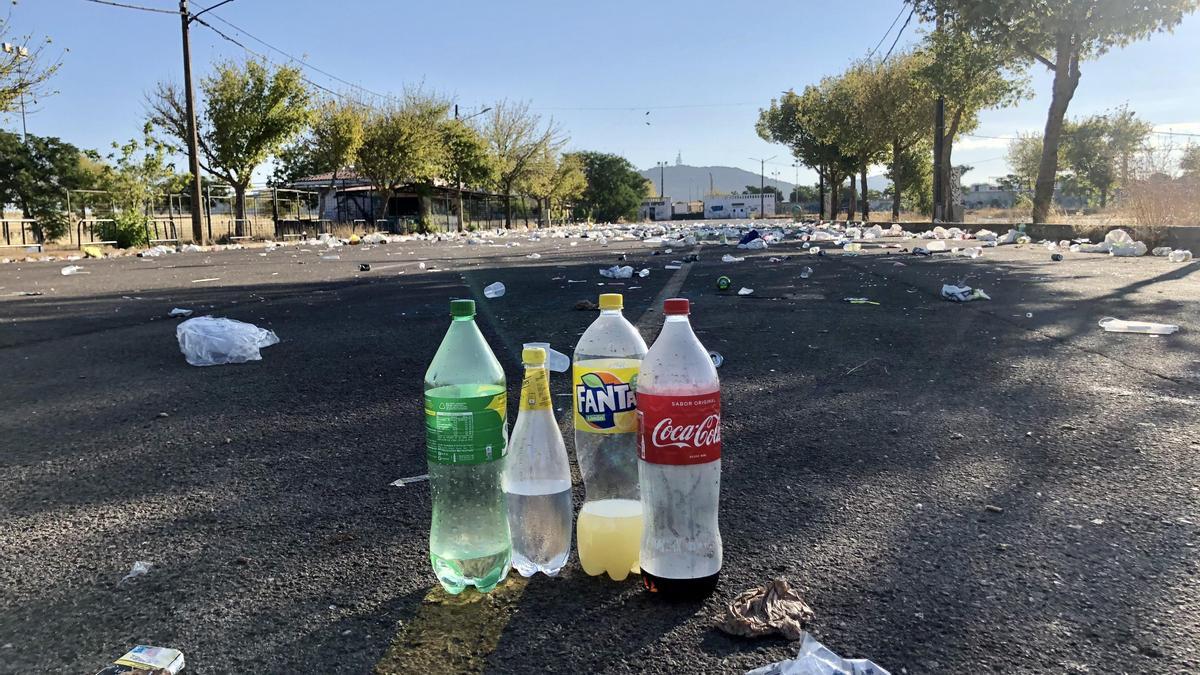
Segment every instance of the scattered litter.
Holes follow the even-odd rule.
[[[1192,260],[1193,256],[1190,250],[1175,250],[1170,253],[1168,257],[1169,261],[1173,263],[1184,263]]]
[[[699,262],[699,258],[698,254],[688,254],[683,257],[682,262],[687,263]]]
[[[747,243],[738,245],[738,249],[753,250],[764,250],[768,248],[766,240],[760,238],[758,239],[754,239]]]
[[[381,233],[371,233],[362,237],[361,240],[364,244],[374,244],[374,245],[390,243],[391,240],[388,235]]]
[[[495,282],[490,284],[483,289],[483,293],[486,298],[493,299],[504,296],[506,292],[506,286],[501,282]]]
[[[762,587],[746,590],[728,603],[722,616],[716,622],[717,627],[729,634],[744,637],[761,637],[778,633],[790,640],[800,639],[804,634],[803,626],[814,618],[814,611],[788,584],[786,580],[778,577]]]
[[[100,248],[93,246],[89,246],[82,249],[84,257],[98,259],[103,258],[103,254]]]
[[[418,265],[418,269],[422,270],[426,270],[427,267],[425,262],[420,262]]]
[[[783,258],[771,256],[768,260],[771,263],[778,263],[783,262]]]
[[[173,254],[176,252],[174,248],[162,245],[159,245],[138,253],[136,257],[159,257],[165,255]]]
[[[847,243],[842,246],[843,251],[849,253],[856,254],[862,251],[862,245],[858,243]]]
[[[725,291],[730,289],[732,284],[731,279],[727,276],[723,275],[717,278],[716,283],[718,290]]]
[[[823,255],[822,251],[820,247],[813,246],[808,249],[809,254],[816,255]]]
[[[182,308],[173,308],[169,313],[169,317],[187,317],[191,316],[194,312],[194,310]]]
[[[810,278],[813,273],[812,267],[803,267],[799,275],[801,279],[806,279]]]
[[[410,484],[427,481],[430,478],[429,473],[415,476],[397,479],[389,484],[391,486],[402,487]]]
[[[546,365],[548,369],[553,372],[566,372],[570,369],[571,363],[571,357],[555,350],[546,342],[532,342],[523,344],[523,349],[538,348],[545,350],[546,354]]]
[[[1112,317],[1104,317],[1098,323],[1106,332],[1135,333],[1157,335],[1166,335],[1175,333],[1179,330],[1179,326],[1171,324],[1119,320]]]
[[[132,566],[130,572],[123,577],[117,584],[120,585],[144,575],[150,572],[153,566],[153,563],[144,561],[135,561]]]
[[[665,264],[664,269],[669,270],[677,270],[681,269],[681,265],[676,264],[672,264],[670,265],[666,265]]]
[[[745,675],[890,675],[888,671],[867,659],[842,659],[805,631],[796,659],[781,661],[748,671]]]
[[[638,276],[641,278],[645,278],[649,276],[650,272],[651,271],[647,268],[643,268],[643,269],[639,271]]]
[[[219,280],[221,278],[202,278],[204,279],[200,279],[192,280],[191,283],[197,283],[215,281]]]
[[[260,349],[276,344],[280,341],[274,331],[260,328],[255,325],[231,319],[204,316],[185,320],[176,327],[176,335],[181,349],[188,363],[194,366],[208,366],[261,360]]]
[[[1172,253],[1173,249],[1170,247],[1155,247],[1151,252],[1152,255],[1158,257],[1167,257]]]
[[[861,297],[846,297],[844,301],[854,305],[863,304],[874,305],[878,306],[881,303],[872,301],[867,298]]]
[[[957,255],[961,257],[965,257],[973,259],[977,259],[983,255],[983,251],[982,247],[974,247],[972,248],[964,248],[957,251]]]
[[[22,291],[9,294],[9,295],[25,297],[30,296],[40,296],[44,295],[44,292],[38,291]]]
[[[738,296],[748,296],[753,294],[754,290],[750,288],[746,287],[742,287],[738,292]]]
[[[366,272],[371,270],[371,267],[369,263],[361,263],[359,266],[359,271]]]
[[[530,259],[540,259],[541,255],[540,254],[535,252],[530,254],[526,257]]]
[[[925,248],[926,250],[931,252],[940,251],[944,251],[948,250],[945,241],[938,240],[930,242]]]
[[[730,254],[724,254],[721,259],[723,263],[733,263],[745,261],[745,257],[737,257]]]
[[[181,247],[180,252],[184,253],[197,252],[203,252],[204,248],[198,245],[194,244],[187,244]]]
[[[924,256],[931,256],[932,252],[928,248],[922,247],[914,247],[912,251],[913,255]]]
[[[606,278],[621,279],[627,279],[632,277],[634,269],[630,266],[615,266],[599,270],[600,275]]]
[[[80,274],[87,274],[82,267],[77,265],[69,265],[62,268],[60,272],[62,276],[66,276]]]
[[[709,351],[708,354],[713,363],[714,367],[719,368],[723,365],[723,356],[719,353],[715,351]]]
[[[1064,260],[1064,256],[1060,253],[1053,253],[1051,256],[1051,260],[1056,262],[1060,262]]]
[[[321,256],[321,260],[340,260],[340,255],[334,254]]]
[[[183,653],[176,649],[142,645],[138,645],[109,665],[99,671],[95,675],[119,675],[137,673],[152,673],[156,675],[175,675],[185,668],[185,659]]]
[[[967,302],[977,300],[992,300],[982,289],[973,289],[968,286],[961,286],[948,284],[944,284],[941,291],[941,295],[945,299],[956,302]]]
[[[996,513],[1003,513],[1004,509],[999,506],[989,504],[985,506],[985,510],[989,512]]]
[[[752,229],[740,238],[738,245],[740,247],[753,241],[761,238],[760,233],[756,229]]]

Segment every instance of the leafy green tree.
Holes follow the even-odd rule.
[[[1029,133],[1020,135],[1009,143],[1007,154],[1007,161],[1013,172],[1012,176],[1020,191],[1033,192],[1040,168],[1043,142],[1041,134]]]
[[[1088,198],[1093,190],[1099,193],[1101,208],[1107,206],[1108,193],[1117,180],[1116,156],[1108,141],[1108,124],[1106,118],[1097,115],[1089,117],[1077,122],[1067,122],[1064,127],[1064,141],[1063,145],[1066,164],[1073,172],[1072,180],[1073,192]]]
[[[377,218],[386,218],[388,204],[395,191],[403,185],[427,186],[444,174],[448,161],[448,155],[442,132],[450,104],[441,98],[414,93],[405,96],[401,103],[389,105],[372,111],[364,124],[363,141],[357,152],[356,167],[359,173],[370,180],[379,200]],[[426,218],[426,199],[422,195],[422,220]]]
[[[202,80],[200,86],[203,109],[196,120],[202,168],[230,185],[234,189],[236,217],[241,221],[246,215],[246,195],[254,171],[271,156],[304,130],[310,120],[309,93],[297,68],[284,66],[272,69],[266,62],[251,59],[241,64],[230,61],[217,64],[213,75]],[[182,92],[172,83],[159,83],[154,93],[148,96],[149,118],[152,123],[168,132],[185,147],[187,140],[187,115]]]
[[[820,86],[810,84],[800,95],[789,89],[778,99],[773,99],[767,109],[761,109],[756,126],[757,134],[765,140],[786,145],[797,160],[816,171],[820,179],[821,217],[825,217],[825,186],[831,195],[832,212],[827,215],[835,218],[838,202],[838,187],[855,165],[854,158],[850,156],[832,140],[832,130],[837,122],[837,112],[831,104],[828,92],[828,82],[823,81]]]
[[[76,147],[57,138],[30,135],[23,141],[21,135],[0,131],[0,205],[14,204],[21,209],[24,218],[35,220],[34,235],[42,242],[52,241],[66,234],[69,224],[65,209],[65,191],[94,188],[97,179],[95,158],[88,158]]]
[[[978,125],[978,113],[988,109],[1010,107],[1032,96],[1028,78],[1023,73],[1022,60],[1009,43],[979,40],[958,24],[951,24],[942,31],[927,34],[924,49],[927,53],[919,74],[926,82],[931,96],[943,96],[946,102],[946,121],[943,139],[941,165],[945,170],[940,179],[942,183],[941,192],[946,197],[944,207],[948,207],[951,193],[950,172],[954,142],[958,136],[975,130]],[[944,208],[945,217],[950,217],[950,208]]]
[[[1082,61],[1100,56],[1109,50],[1173,28],[1200,5],[1199,0],[1054,0],[914,0],[915,5],[928,20],[941,14],[945,21],[971,33],[978,41],[991,44],[1004,44],[1047,67],[1053,74],[1052,96],[1045,127],[1043,148],[1036,182],[1032,218],[1035,223],[1045,223],[1050,211],[1059,164],[1059,149],[1066,111],[1080,81]]]
[[[796,185],[789,194],[788,201],[792,203],[803,203],[815,201],[820,197],[816,186],[800,185]]]
[[[917,146],[926,147],[932,137],[933,130],[929,104],[930,97],[929,84],[923,73],[930,59],[928,51],[919,50],[900,54],[885,61],[868,62],[860,66],[864,100],[863,104],[866,111],[864,132],[886,147],[889,164],[888,175],[896,188],[891,191],[893,220],[898,219],[902,206],[902,196],[923,176],[916,169],[912,153]]]
[[[1105,114],[1108,126],[1107,134],[1110,147],[1118,162],[1118,181],[1121,187],[1126,187],[1132,178],[1130,174],[1130,166],[1132,158],[1144,149],[1146,140],[1154,128],[1151,124],[1138,118],[1135,112],[1130,109],[1127,103]]]
[[[543,125],[540,116],[531,112],[529,104],[500,101],[493,105],[490,114],[484,124],[483,135],[487,142],[492,156],[496,188],[506,197],[505,226],[512,227],[512,199],[519,185],[527,184],[537,157],[548,150],[559,151],[567,141],[552,120]]]
[[[588,184],[576,206],[578,213],[589,220],[604,222],[616,222],[621,219],[631,219],[635,217],[643,199],[647,196],[649,187],[648,181],[640,175],[628,160],[618,155],[596,152],[573,153],[581,164]]]
[[[181,181],[171,160],[172,148],[154,137],[152,124],[146,122],[141,140],[133,139],[123,144],[113,143],[114,152],[106,156],[110,164],[103,167],[98,178],[98,187],[108,192],[117,211],[114,215],[114,223],[107,223],[102,233],[103,239],[116,241],[119,248],[126,248],[148,244],[148,212],[155,198],[177,187]],[[183,177],[184,184],[190,183],[190,174]]]
[[[541,225],[553,225],[554,202],[559,204],[560,211],[565,211],[566,204],[573,202],[582,196],[588,185],[582,160],[578,154],[558,154],[546,150],[533,164],[533,170],[525,190],[537,199],[540,207]]]
[[[492,184],[495,178],[495,166],[486,141],[477,129],[466,122],[458,119],[447,119],[442,126],[442,141],[446,150],[446,160],[444,179],[447,183],[453,183],[456,188],[458,213],[461,227],[465,226],[462,189],[463,184],[479,189],[484,188]]]

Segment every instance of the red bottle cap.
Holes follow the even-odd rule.
[[[688,299],[684,298],[672,298],[664,300],[663,310],[665,315],[688,315],[690,312],[690,304]]]

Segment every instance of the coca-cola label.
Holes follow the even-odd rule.
[[[706,463],[720,459],[721,445],[720,410],[720,395],[718,391],[694,396],[670,396],[638,393],[637,403],[639,458],[653,464],[686,465]]]

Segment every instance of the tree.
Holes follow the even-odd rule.
[[[27,98],[35,98],[45,92],[44,86],[60,67],[62,60],[51,60],[46,51],[51,43],[50,37],[37,41],[29,34],[18,36],[11,35],[8,17],[0,17],[0,42],[7,48],[0,52],[0,113],[10,112],[19,108],[21,102]]]
[[[604,222],[616,222],[621,219],[635,218],[639,207],[652,188],[650,182],[640,175],[628,160],[618,155],[596,152],[573,153],[582,165],[587,185],[576,207],[580,214],[590,220]]]
[[[94,158],[88,161],[78,148],[57,138],[28,135],[23,142],[21,135],[0,131],[0,205],[15,204],[21,209],[24,218],[36,220],[32,230],[39,242],[51,241],[64,235],[69,225],[65,212],[64,198],[67,190],[90,189],[95,183]]]
[[[483,135],[489,146],[495,173],[495,183],[498,190],[506,197],[505,220],[506,229],[512,227],[512,198],[518,185],[525,183],[530,175],[535,159],[548,150],[558,151],[567,142],[552,120],[543,125],[540,116],[531,112],[528,103],[514,103],[506,101],[500,101],[493,105],[483,129]]]
[[[401,103],[389,105],[372,111],[364,123],[363,141],[357,152],[357,171],[371,181],[379,201],[376,218],[385,218],[391,197],[401,185],[428,185],[444,173],[448,162],[446,147],[443,141],[442,128],[451,104],[443,99],[418,93],[406,94]],[[426,216],[425,199],[421,198],[422,219]]]
[[[1053,74],[1052,96],[1043,136],[1044,140],[1034,195],[1033,222],[1044,223],[1050,211],[1058,169],[1059,149],[1066,111],[1080,81],[1082,61],[1102,55],[1111,49],[1172,29],[1200,4],[1199,0],[1056,0],[914,0],[916,6],[928,20],[942,14],[945,20],[972,34],[975,39],[983,43],[1004,44],[1047,67]]]
[[[366,112],[358,103],[328,100],[321,104],[314,112],[311,127],[307,133],[277,152],[275,171],[271,181],[273,185],[289,185],[299,179],[324,173],[330,173],[329,192],[335,202],[336,218],[341,221],[340,203],[337,199],[336,186],[339,173],[353,165],[359,148],[363,141],[363,129]]]
[[[930,59],[928,51],[918,51],[901,54],[886,61],[866,64],[866,133],[885,144],[890,160],[888,175],[895,187],[892,191],[892,220],[899,219],[903,196],[914,184],[923,183],[923,177],[912,154],[918,145],[927,146],[933,132],[929,106],[930,94],[928,80],[922,75]]]
[[[1064,156],[1068,167],[1074,172],[1073,183],[1075,190],[1085,196],[1094,190],[1099,193],[1101,208],[1107,206],[1107,196],[1116,180],[1116,157],[1108,142],[1108,121],[1102,116],[1091,116],[1077,122],[1067,122],[1064,126]]]
[[[582,196],[588,185],[581,156],[574,154],[558,154],[547,151],[535,160],[528,184],[523,188],[538,200],[542,225],[552,225],[554,203],[558,202],[561,211],[568,202],[573,202]]]
[[[1143,150],[1147,138],[1153,129],[1152,125],[1138,118],[1126,103],[1105,115],[1109,125],[1107,134],[1110,148],[1119,163],[1118,182],[1123,189],[1131,180],[1131,161],[1135,155]]]
[[[442,141],[446,149],[446,162],[445,181],[455,184],[457,195],[458,216],[461,228],[465,223],[462,190],[464,184],[480,189],[489,185],[495,180],[495,167],[486,141],[476,128],[461,119],[447,119],[442,126]]]
[[[792,203],[805,203],[815,201],[819,198],[816,186],[800,185],[796,185],[789,194],[788,201]]]
[[[213,75],[201,80],[200,87],[204,106],[196,121],[202,168],[228,183],[234,189],[236,217],[239,221],[246,217],[246,195],[254,171],[272,155],[301,132],[310,121],[309,96],[298,68],[283,66],[272,70],[266,62],[251,59],[242,64],[230,61],[217,64]],[[149,120],[185,145],[187,141],[187,115],[182,93],[173,83],[159,83],[154,93],[148,96]]]
[[[777,200],[782,198],[782,192],[778,187],[771,185],[766,185],[762,187],[751,185],[745,185],[745,194],[749,194],[756,195],[762,193],[775,195]]]
[[[1030,192],[1034,190],[1040,167],[1043,143],[1041,134],[1029,133],[1020,135],[1008,143],[1007,162],[1012,169],[1015,182],[1019,185],[1019,190]]]
[[[1184,148],[1182,157],[1180,161],[1180,169],[1186,178],[1200,178],[1200,145],[1190,144]]]
[[[924,48],[927,53],[920,70],[920,76],[926,81],[931,96],[943,96],[946,103],[946,121],[943,134],[941,165],[944,169],[940,182],[945,217],[950,217],[951,195],[950,169],[954,142],[958,135],[971,132],[978,126],[978,113],[986,109],[1010,107],[1032,96],[1027,77],[1017,72],[1023,63],[1008,43],[978,40],[959,24],[953,24],[927,35]]]

